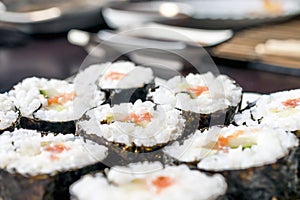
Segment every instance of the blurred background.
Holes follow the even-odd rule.
[[[249,1],[231,0],[190,0],[158,1],[90,0],[83,1],[77,0],[1,0],[0,5],[0,92],[6,91],[23,78],[33,76],[65,79],[75,74],[89,53],[91,62],[104,62],[121,52],[132,49],[150,47],[171,50],[186,56],[194,62],[198,61],[205,65],[203,58],[206,50],[213,60],[220,72],[228,75],[235,79],[246,91],[263,93],[267,93],[287,89],[300,88],[300,0],[253,0]],[[194,72],[188,61],[173,58],[154,51],[146,51],[140,54],[130,54],[120,58],[131,60],[138,63],[155,62],[171,67],[183,74]],[[91,52],[93,48],[104,41],[105,45]],[[168,72],[161,68],[158,72],[168,77]],[[211,65],[207,65],[205,70],[209,70]]]

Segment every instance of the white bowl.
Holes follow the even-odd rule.
[[[177,19],[186,18],[194,14],[194,9],[190,5],[183,3],[178,3],[162,1],[155,1],[153,2],[137,2],[135,3],[123,2],[111,4],[103,8],[103,15],[104,19],[108,25],[112,28],[117,28],[126,27],[134,25],[138,25],[143,24],[147,22],[160,21],[173,19]]]

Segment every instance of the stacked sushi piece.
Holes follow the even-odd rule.
[[[287,131],[291,131],[298,135],[299,138],[300,132],[299,134],[300,128],[300,89],[296,89],[298,90],[293,90],[274,93],[269,95],[263,95],[257,102],[255,106],[251,110],[252,115],[254,120],[261,124],[262,124],[277,128],[281,128]]]
[[[263,96],[250,108],[239,113],[242,99],[242,88],[233,80],[227,76],[208,73],[174,77],[169,80],[162,80],[156,77],[150,68],[138,66],[130,62],[120,61],[93,65],[78,73],[72,81],[40,78],[28,78],[17,84],[8,93],[0,94],[0,195],[1,199],[122,199],[193,199],[295,199],[299,197],[299,142],[296,135],[299,133],[300,89]]]
[[[156,88],[148,94],[148,97],[156,103],[160,105],[171,105],[177,109],[181,110],[186,121],[186,125],[182,137],[183,138],[198,129],[202,129],[214,125],[227,125],[231,123],[235,114],[238,110],[241,102],[242,88],[237,85],[235,81],[224,75],[216,76],[209,72],[204,74],[188,74],[186,77],[176,76],[165,82],[156,81]]]
[[[260,124],[276,128],[281,128],[287,131],[291,131],[298,135],[300,128],[300,120],[299,122],[300,114],[300,89],[296,89],[294,90],[277,92],[269,95],[265,94],[260,96],[249,108],[245,110],[241,113],[235,116],[235,120],[237,124],[248,124],[246,125],[255,124]]]
[[[107,155],[107,148],[95,143],[91,141],[84,140],[71,134],[60,134],[56,135],[52,133],[44,135],[34,130],[19,129],[12,132],[4,132],[0,137],[0,194],[2,199],[23,199],[27,200],[36,199],[68,199],[69,194],[68,189],[73,182],[79,179],[81,175],[103,168],[101,162]],[[94,151],[94,154],[89,153]]]
[[[169,80],[165,83],[157,82],[156,84],[157,88],[152,92],[149,95],[154,102],[158,104],[170,104],[176,108],[188,113],[192,113],[196,118],[200,120],[199,124],[199,128],[203,128],[215,124],[228,124],[232,121],[234,114],[239,107],[241,100],[242,88],[237,85],[235,81],[224,75],[215,76],[209,72],[204,74],[189,74],[185,77],[177,76]]]
[[[84,136],[108,147],[112,152],[114,156],[120,156],[119,160],[121,164],[127,164],[131,162],[135,162],[149,160],[158,160],[162,161],[163,155],[161,148],[180,137],[183,131],[185,121],[182,116],[180,111],[168,105],[156,105],[149,101],[142,102],[141,100],[138,100],[134,103],[122,103],[118,105],[113,105],[105,104],[89,111],[86,115],[87,120],[82,120],[78,122],[79,130],[84,131],[83,136]]]
[[[198,131],[181,145],[177,143],[166,148],[165,152],[173,158],[178,163],[186,163],[195,168],[212,173],[217,172],[222,173],[226,178],[229,184],[227,196],[234,199],[267,199],[278,198],[282,199],[295,198],[299,181],[297,175],[298,159],[295,153],[298,143],[296,136],[290,132],[265,126],[235,126],[231,125],[228,127],[221,127],[215,126],[203,132]]]
[[[85,98],[85,96],[79,94],[75,91],[74,84],[66,81],[53,79],[49,80],[44,78],[38,78],[35,77],[31,78],[27,78],[17,85],[10,91],[10,95],[14,100],[15,105],[21,114],[20,123],[21,127],[35,130],[67,134],[68,133],[75,133],[76,128],[75,124],[75,120],[77,120],[81,117],[82,113],[76,112],[75,102]],[[89,104],[82,110],[86,110],[96,105],[104,102],[104,93],[99,92],[94,95],[94,100],[89,100]]]
[[[172,199],[176,200],[187,199],[197,199],[199,200],[214,199],[225,193],[227,185],[224,179],[221,175],[217,175],[209,176],[197,171],[189,169],[186,165],[174,166],[167,166],[163,167],[159,162],[149,163],[146,162],[142,163],[135,163],[131,164],[127,167],[116,166],[105,172],[105,177],[103,174],[87,175],[71,187],[70,191],[74,199],[78,199],[82,200],[87,199],[92,200],[100,198],[104,200],[119,199],[142,199],[146,200],[159,199]],[[88,184],[89,190],[85,189]]]
[[[148,90],[153,87],[154,83],[153,84],[154,76],[152,70],[141,66],[137,66],[136,67],[134,63],[122,61],[124,62],[108,63],[100,64],[91,66],[86,69],[78,74],[75,78],[75,83],[76,85],[85,89],[91,87],[91,85],[95,85],[102,91],[106,94],[106,102],[112,104],[129,103],[129,102],[133,103],[139,99],[145,101]]]
[[[156,107],[153,103],[148,101],[142,102],[139,100],[134,103],[125,103],[111,107],[110,105],[106,104],[90,111],[95,112],[95,113],[99,126],[99,134],[110,142],[122,144],[128,147],[132,145],[138,148],[138,147],[146,149],[156,145],[168,143],[170,140],[174,140],[180,136],[184,125],[184,121],[179,111],[169,106],[162,106],[160,105]],[[86,113],[90,115],[90,112]]]
[[[23,199],[27,200],[38,199],[69,199],[69,186],[83,175],[94,171],[104,170],[103,160],[107,157],[108,152],[107,148],[94,142],[77,136],[76,131],[76,121],[80,119],[83,113],[87,110],[95,106],[102,104],[105,100],[105,93],[97,90],[91,91],[93,95],[87,96],[80,91],[75,90],[75,84],[64,80],[50,79],[33,77],[28,78],[17,84],[7,93],[0,94],[0,147],[0,195],[1,199]],[[76,104],[80,104],[79,110]],[[85,101],[85,105],[80,103]]]
[[[248,108],[239,114],[235,116],[235,124],[244,124],[250,126],[257,125],[270,127],[277,130],[283,130],[290,133],[295,135],[298,139],[294,139],[298,146],[300,136],[299,132],[300,128],[300,89],[295,89],[293,90],[276,92],[274,93],[261,95],[257,100],[249,104]],[[300,165],[299,161],[300,157],[300,147],[291,149],[288,155],[275,164],[276,165],[279,163],[285,162],[279,169],[284,172],[287,169],[293,169],[289,173],[294,175],[294,179],[298,182],[288,181],[279,182],[279,183],[285,183],[281,185],[281,190],[285,190],[290,193],[287,197],[281,197],[288,199],[298,199],[300,195],[300,185],[299,181],[300,175]],[[277,178],[277,180],[286,180],[285,177],[289,177],[288,174],[284,177],[282,175],[281,178]],[[293,186],[292,190],[289,186]],[[284,140],[288,140],[286,137]]]

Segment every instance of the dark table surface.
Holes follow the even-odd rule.
[[[9,90],[12,86],[26,77],[34,76],[65,79],[78,71],[79,67],[87,55],[87,52],[82,48],[72,45],[68,43],[66,33],[49,37],[34,37],[27,41],[25,45],[13,47],[0,47],[0,91],[3,92]],[[233,78],[243,87],[244,91],[264,93],[268,93],[282,90],[300,88],[300,77],[292,76],[261,71],[247,68],[247,63],[226,60],[214,59],[220,72]]]

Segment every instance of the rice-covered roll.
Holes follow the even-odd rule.
[[[0,134],[4,132],[5,131],[13,131],[18,122],[19,117],[19,113],[16,109],[13,103],[13,99],[6,93],[2,94],[0,94]]]
[[[123,156],[127,161],[135,158],[139,152],[152,152],[166,145],[170,142],[175,140],[181,136],[184,125],[184,120],[181,114],[181,111],[175,109],[168,105],[156,105],[149,101],[142,102],[141,100],[137,100],[134,104],[130,103],[123,103],[119,105],[110,106],[109,104],[106,104],[91,110],[87,112],[85,117],[81,120],[78,123],[79,130],[82,130],[86,136],[98,139],[112,149],[116,147],[115,151]]]
[[[299,181],[297,175],[298,158],[295,154],[299,141],[292,133],[279,129],[274,129],[269,127],[253,126],[235,126],[231,125],[228,127],[214,127],[202,133],[198,131],[182,145],[176,144],[165,148],[165,152],[177,161],[194,164],[198,163],[197,167],[202,170],[213,172],[222,172],[225,176],[229,185],[229,190],[228,195],[235,198],[246,199],[270,199],[274,196],[280,198],[292,198],[288,195],[295,195],[298,190]]]
[[[115,199],[125,199],[130,200],[139,199],[148,200],[157,199],[161,200],[166,199],[182,200],[180,199],[195,200],[200,200],[215,199],[226,192],[227,185],[223,177],[217,174],[210,176],[195,170],[190,170],[186,165],[174,166],[166,166],[164,169],[159,162],[149,163],[144,162],[131,164],[127,167],[114,167],[107,171],[105,176],[99,173],[94,175],[86,175],[70,187],[70,191],[71,195],[74,199],[83,200],[87,199],[92,200],[99,199],[100,196],[102,200]]]
[[[21,127],[31,129],[48,132],[48,131],[58,133],[74,133],[76,129],[75,120],[79,119],[86,110],[104,102],[105,97],[104,93],[95,90],[94,98],[87,100],[88,104],[84,108],[80,108],[81,105],[75,106],[77,101],[82,103],[81,99],[85,99],[85,94],[77,93],[73,83],[70,83],[66,81],[54,79],[49,79],[32,77],[24,80],[20,83],[14,86],[10,93],[14,98],[14,102],[16,106],[20,111],[22,116],[20,120]]]
[[[115,104],[132,102],[133,103],[138,99],[145,101],[148,90],[154,86],[154,77],[151,68],[148,68],[140,66],[136,66],[134,63],[125,61],[119,61],[114,63],[106,63],[98,65],[93,65],[84,70],[83,72],[79,73],[75,80],[80,79],[84,79],[92,77],[100,89],[106,93],[107,101],[108,103]]]
[[[284,91],[261,96],[254,107],[251,109],[251,113],[254,119],[258,121],[261,124],[270,126],[276,128],[282,128],[288,131],[295,131],[300,136],[300,105],[300,89],[295,89],[297,90]]]
[[[198,131],[181,145],[178,143],[174,143],[173,145],[166,147],[166,153],[180,161],[189,163],[192,162],[198,162],[198,168],[206,170],[215,171],[242,169],[270,164],[287,155],[291,149],[298,146],[298,141],[296,137],[288,131],[288,133],[283,130],[257,126],[235,126],[231,125],[228,127],[221,127],[215,126],[210,129],[203,132]]]
[[[122,144],[126,146],[145,147],[155,147],[153,146],[164,144],[176,139],[179,137],[184,126],[184,120],[181,115],[181,112],[167,105],[159,105],[157,106],[153,103],[149,101],[142,102],[140,99],[133,104],[131,103],[125,103],[118,105],[111,106],[107,104],[98,107],[88,112],[87,115],[94,114],[99,127],[99,132],[95,133],[92,129],[91,132],[87,131],[87,134],[96,134],[104,138],[110,142]]]
[[[68,198],[68,188],[72,183],[80,178],[80,176],[92,171],[104,169],[100,163],[107,155],[107,148],[90,141],[77,137],[72,134],[61,135],[63,134],[54,135],[53,132],[43,136],[39,132],[32,130],[20,129],[13,132],[4,132],[0,137],[0,180],[0,190],[1,198],[6,199],[64,199]]]
[[[193,118],[199,122],[199,128],[207,127],[210,125],[218,125],[229,124],[232,120],[234,115],[240,104],[242,96],[242,89],[231,79],[228,76],[224,75],[215,76],[210,72],[203,74],[188,74],[186,77],[176,76],[164,83],[156,82],[156,89],[148,95],[156,104],[169,104],[179,109],[184,111],[187,119]]]

